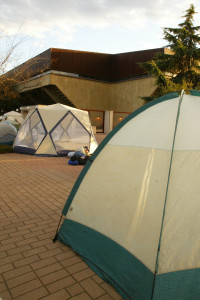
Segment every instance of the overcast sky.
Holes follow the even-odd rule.
[[[165,46],[166,42],[163,38],[163,27],[175,27],[184,19],[180,17],[185,14],[185,10],[189,8],[190,4],[194,4],[195,8],[198,13],[195,18],[195,24],[200,26],[200,0],[93,0],[0,0],[0,28],[1,36],[4,34],[11,35],[10,41],[17,34],[18,38],[23,40],[18,50],[20,54],[20,59],[23,61],[44,51],[49,48],[58,48],[106,53],[118,53],[148,49],[156,48]],[[9,43],[4,39],[0,39],[0,51]]]

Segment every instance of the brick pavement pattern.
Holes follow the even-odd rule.
[[[0,298],[4,300],[14,299],[15,300],[32,300],[36,299],[51,300],[63,300],[68,299],[79,300],[100,299],[98,300],[122,299],[116,291],[109,285],[97,276],[71,248],[58,242],[54,243],[52,242],[60,217],[63,207],[77,177],[82,169],[82,166],[72,166],[68,165],[66,157],[36,157],[29,155],[11,153],[0,155],[0,168],[1,172],[0,177]]]

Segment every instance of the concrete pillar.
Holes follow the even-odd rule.
[[[105,111],[104,118],[104,134],[108,134],[113,128],[113,111]]]

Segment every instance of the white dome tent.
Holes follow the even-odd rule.
[[[0,122],[0,144],[11,145],[13,145],[14,140],[17,134],[17,131],[15,127],[7,121],[4,121]]]
[[[4,116],[6,119],[7,120],[13,122],[11,121],[16,122],[21,125],[22,125],[24,121],[23,115],[20,113],[15,111],[11,111],[6,113],[5,112]]]
[[[90,153],[93,153],[97,146],[97,143],[92,130],[88,112],[60,104],[54,104],[52,105],[36,107],[32,113],[28,115],[24,123],[19,130],[13,146],[15,152],[26,153],[43,156],[58,156],[67,154],[68,152],[76,149],[81,146],[88,146]]]
[[[190,95],[174,93],[165,96],[153,101],[131,114],[123,121],[104,139],[85,166],[71,192],[62,212],[65,218],[63,223],[55,238],[69,245],[78,253],[99,276],[113,285],[124,299],[148,300],[195,299],[200,299],[200,217],[200,109],[200,92],[191,91]]]

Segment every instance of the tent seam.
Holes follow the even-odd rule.
[[[160,249],[162,236],[164,220],[165,216],[166,206],[167,201],[169,184],[171,172],[172,163],[174,151],[175,141],[177,130],[180,113],[181,106],[183,98],[184,92],[184,90],[182,90],[179,100],[179,104],[178,107],[176,120],[174,132],[173,143],[172,142],[171,156],[169,168],[167,184],[166,189],[165,201],[164,202],[163,215],[161,225],[160,235],[159,240],[157,252],[156,262],[155,266],[154,279],[152,290],[152,295],[151,299],[153,300],[154,290],[155,285],[156,275],[158,271],[159,259]]]

